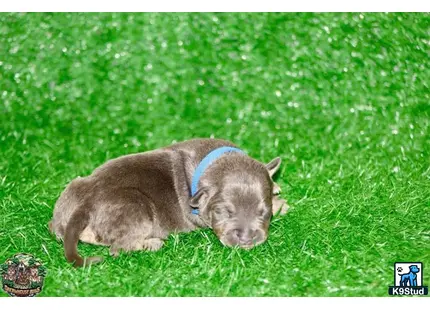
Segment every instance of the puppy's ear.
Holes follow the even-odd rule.
[[[269,172],[270,177],[274,177],[272,176],[279,170],[281,163],[281,159],[280,157],[276,157],[267,164],[266,163],[266,167]]]
[[[190,202],[190,206],[195,209],[203,210],[206,207],[211,196],[209,189],[206,187],[201,187],[197,192],[191,199]]]

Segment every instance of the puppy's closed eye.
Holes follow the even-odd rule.
[[[215,209],[215,215],[220,217],[229,218],[233,216],[233,210],[229,208],[225,207],[219,207]]]
[[[257,216],[262,217],[264,218],[269,217],[270,213],[270,209],[266,208],[260,208],[258,209],[257,210]]]

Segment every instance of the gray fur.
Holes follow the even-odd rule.
[[[267,239],[269,225],[272,214],[285,207],[285,201],[275,198],[274,193],[279,191],[279,186],[273,183],[271,176],[279,169],[280,159],[276,158],[266,166],[244,154],[232,152],[224,154],[212,164],[208,168],[200,179],[199,190],[195,197],[190,198],[190,184],[194,170],[202,159],[213,149],[223,146],[236,146],[230,142],[216,139],[194,139],[152,151],[124,156],[111,160],[99,167],[89,176],[75,179],[68,185],[56,203],[52,220],[49,225],[57,237],[64,240],[66,258],[78,267],[102,260],[97,257],[83,259],[77,252],[78,240],[90,243],[110,246],[112,255],[116,255],[119,250],[131,251],[140,250],[158,250],[170,233],[191,231],[203,227],[211,227],[224,245],[250,248],[263,242]],[[191,213],[192,208],[199,208],[199,216]],[[272,201],[276,202],[272,207]]]

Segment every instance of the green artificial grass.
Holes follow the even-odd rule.
[[[48,269],[42,296],[387,296],[388,286],[393,284],[393,264],[397,261],[420,261],[424,263],[424,284],[430,285],[430,169],[429,14],[211,14],[2,14],[0,23],[0,263],[19,252],[31,253],[42,260]],[[284,160],[277,179],[291,207],[289,214],[272,220],[268,242],[249,251],[225,248],[209,229],[171,236],[159,252],[122,254],[116,259],[109,257],[107,248],[80,243],[79,251],[84,256],[101,255],[106,258],[102,264],[83,269],[75,269],[64,259],[62,246],[48,231],[47,226],[56,200],[66,184],[76,177],[86,175],[107,160],[121,155],[149,150],[194,137],[212,137],[230,139],[255,158],[266,162],[278,155]]]

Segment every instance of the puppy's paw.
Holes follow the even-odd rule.
[[[143,242],[143,249],[147,250],[148,251],[157,251],[164,245],[164,241],[162,239],[156,238],[152,238],[150,239],[145,239]]]
[[[119,256],[120,252],[120,248],[115,246],[111,246],[110,249],[110,255],[115,258]]]
[[[286,213],[290,207],[287,203],[286,200],[282,199],[277,196],[274,196],[272,202],[272,212],[275,216],[277,214],[282,215],[286,214]]]
[[[274,182],[273,185],[273,194],[275,195],[279,195],[281,193],[281,189],[279,185],[278,184]]]

